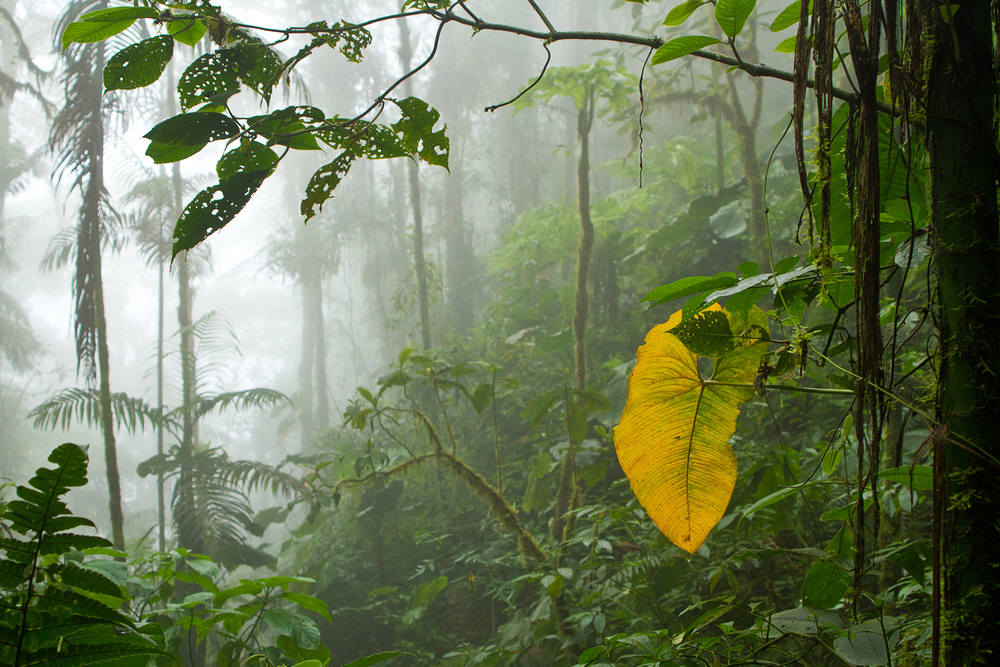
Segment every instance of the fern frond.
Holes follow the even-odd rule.
[[[300,478],[269,465],[260,462],[245,460],[232,461],[227,459],[224,465],[220,467],[219,475],[221,480],[240,487],[251,493],[257,489],[268,490],[274,495],[282,495],[286,497],[306,497],[309,493],[310,489]]]
[[[142,666],[147,664],[151,657],[170,655],[153,638],[156,634],[148,625],[140,627],[119,611],[91,595],[126,598],[122,589],[98,571],[50,558],[95,546],[110,547],[112,543],[100,537],[79,535],[64,532],[78,526],[94,526],[89,520],[72,515],[62,498],[71,488],[86,485],[87,460],[86,450],[73,444],[64,444],[53,451],[48,458],[57,468],[39,468],[27,486],[18,486],[17,499],[10,502],[0,519],[28,539],[1,538],[0,545],[4,555],[0,559],[0,664],[18,667],[33,665],[80,666],[107,663]]]

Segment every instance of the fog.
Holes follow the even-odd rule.
[[[413,221],[404,159],[357,163],[319,214],[304,227],[298,206],[310,174],[334,155],[330,150],[289,155],[233,222],[204,242],[211,264],[193,279],[195,320],[213,313],[216,338],[202,348],[207,392],[267,387],[299,400],[304,296],[300,281],[275,258],[277,244],[324,249],[322,299],[329,427],[335,429],[359,386],[372,387],[405,346],[422,347],[410,243]],[[456,24],[447,28],[433,61],[412,79],[413,91],[441,113],[451,139],[451,171],[420,164],[425,251],[430,267],[432,348],[445,355],[468,345],[487,359],[520,333],[491,326],[491,305],[500,295],[505,234],[523,217],[551,206],[575,207],[578,146],[574,103],[559,95],[522,109],[510,104],[488,114],[483,108],[508,102],[540,74],[547,53],[539,42],[488,31],[476,34]],[[22,90],[2,98],[11,138],[0,161],[8,165],[20,153],[39,156],[31,171],[3,192],[0,288],[21,307],[38,347],[25,365],[0,356],[4,424],[0,430],[0,477],[23,482],[58,442],[91,444],[91,484],[74,499],[75,509],[95,519],[101,532],[109,532],[100,432],[75,421],[69,430],[34,430],[26,413],[61,389],[86,386],[77,368],[72,291],[73,263],[48,272],[38,268],[53,236],[75,223],[81,200],[68,179],[54,179],[45,108]],[[618,196],[619,214],[609,202],[599,210],[602,224],[626,233],[639,215],[628,212],[640,181],[640,154],[644,160],[642,180],[679,195],[664,211],[676,214],[695,195],[715,187],[692,181],[685,160],[698,160],[695,173],[713,174],[715,126],[694,105],[646,102],[639,152],[638,90],[625,92],[629,108],[620,119],[597,118],[591,140],[591,201]],[[112,390],[156,403],[158,272],[124,230],[121,248],[105,248],[103,270]],[[373,40],[361,64],[350,64],[331,48],[307,60],[272,101],[271,108],[308,103],[345,118],[360,111],[401,75],[398,24],[394,21],[372,27]],[[145,155],[147,129],[167,116],[165,76],[149,90],[105,94],[105,174],[111,205],[126,218],[136,208],[125,196],[143,178],[169,174],[171,165],[155,166]],[[295,406],[276,410],[230,410],[203,420],[199,439],[237,458],[277,464],[288,455],[312,451]],[[57,109],[65,104],[60,83],[62,61],[52,45],[53,25],[66,3],[4,0],[0,4],[21,29],[41,78],[12,56],[10,29],[3,29],[4,73],[36,88]],[[240,23],[278,28],[319,19],[358,21],[394,11],[393,3],[221,1],[221,9]],[[588,0],[544,3],[558,28],[630,33],[656,30],[667,5]],[[155,479],[136,475],[136,465],[157,453],[155,430],[117,431],[127,535],[133,541],[156,523]],[[553,43],[551,68],[605,60],[638,77],[649,50],[596,43]],[[165,278],[166,405],[179,405],[177,261]],[[723,72],[701,62],[644,69],[647,88],[658,78],[702,89]],[[179,165],[183,178],[194,184],[183,200],[210,183],[223,147],[216,143]],[[485,19],[544,30],[528,3],[487,2],[477,9]],[[762,161],[787,120],[787,108],[770,96],[757,131]],[[613,308],[640,312],[637,296],[690,268],[674,266],[658,275],[651,270],[623,292]],[[436,22],[411,19],[414,65],[430,54]],[[732,132],[727,130],[725,184],[742,179]],[[259,99],[246,91],[233,101],[236,115],[260,113]],[[175,81],[195,52],[178,43],[170,75]],[[457,217],[464,254],[448,238],[449,215]],[[275,47],[287,58],[306,42],[295,37]],[[778,39],[760,28],[761,53],[769,54]],[[111,41],[109,55],[136,38],[132,30]],[[785,83],[768,81],[766,89],[788,91]],[[741,76],[740,93],[751,96],[750,84]],[[456,311],[458,295],[465,299],[465,311]],[[777,65],[784,56],[772,54],[766,61]]]

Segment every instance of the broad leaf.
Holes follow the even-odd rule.
[[[238,123],[227,116],[219,113],[205,112],[195,112],[171,117],[154,126],[144,137],[156,143],[174,146],[203,146],[209,142],[234,137],[241,131]]]
[[[333,160],[316,171],[311,178],[306,189],[306,198],[300,203],[300,211],[307,221],[314,216],[327,200],[333,197],[333,192],[347,173],[353,163],[354,157],[350,152],[344,151]]]
[[[228,224],[246,205],[263,182],[271,173],[273,169],[258,169],[238,172],[199,193],[186,208],[177,222],[174,231],[173,255],[196,246],[209,236]]]
[[[715,19],[727,37],[734,38],[743,30],[746,21],[755,8],[756,0],[718,0],[715,9]]]
[[[723,272],[715,276],[691,277],[683,278],[668,284],[655,288],[642,298],[639,302],[652,301],[654,306],[658,305],[677,299],[712,290],[717,290],[729,288],[737,284],[740,279],[732,272]]]
[[[207,32],[207,27],[204,20],[198,18],[192,14],[175,14],[174,19],[167,24],[168,33],[177,41],[188,46],[194,47],[198,44]]]
[[[638,362],[630,377],[627,402],[621,419],[613,434],[619,460],[641,504],[654,522],[675,545],[693,554],[726,511],[735,484],[737,463],[728,441],[735,431],[739,404],[750,398],[761,357],[767,353],[767,343],[733,327],[731,317],[716,304],[707,311],[726,314],[735,333],[733,349],[716,359],[711,379],[703,379],[699,370],[699,358],[671,331],[681,323],[681,311],[675,312],[668,322],[652,328],[638,352]],[[748,315],[748,331],[767,331],[763,312],[754,307]]]
[[[217,95],[241,89],[238,65],[227,50],[220,50],[201,56],[189,65],[178,82],[177,86],[182,110],[187,111],[201,103],[210,102]]]
[[[126,47],[117,53],[108,61],[103,74],[104,85],[108,90],[133,89],[150,85],[158,79],[172,58],[174,39],[168,35],[150,38]]]
[[[155,9],[142,7],[115,7],[89,13],[67,26],[63,33],[61,42],[63,51],[72,43],[89,43],[101,41],[120,33],[129,28],[139,18],[157,19],[159,14]]]
[[[679,26],[696,10],[704,4],[706,4],[707,0],[689,0],[673,8],[667,15],[662,24],[669,27]]]
[[[769,28],[771,32],[779,32],[787,28],[799,23],[801,15],[801,0],[796,0],[783,9],[774,20]]]
[[[418,98],[410,97],[396,102],[403,115],[401,119],[392,125],[392,129],[400,136],[401,142],[409,154],[414,155],[430,165],[442,166],[447,169],[450,143],[444,128],[437,131],[432,130],[440,117],[439,112],[429,107],[427,103]]]
[[[719,43],[721,41],[713,37],[698,35],[686,35],[670,40],[659,47],[653,55],[651,62],[652,66],[671,61],[690,54],[696,51],[711,45]]]

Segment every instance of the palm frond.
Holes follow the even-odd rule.
[[[33,426],[37,429],[57,429],[68,430],[73,422],[99,429],[101,416],[99,392],[93,389],[68,388],[57,393],[30,411],[28,417],[33,419]],[[141,399],[131,397],[124,393],[112,393],[112,415],[117,429],[125,428],[132,435],[138,430],[144,430],[147,424],[153,426],[163,423],[169,430],[176,430],[179,426],[168,414],[162,421],[156,410]]]
[[[220,473],[230,462],[224,451],[217,449],[206,449],[194,453],[182,463],[179,478],[174,490],[173,511],[180,544],[186,548],[209,555],[216,561],[231,569],[241,564],[257,566],[273,562],[273,558],[265,553],[248,545],[250,535],[263,532],[254,522],[249,500],[246,493],[226,480]]]
[[[264,409],[287,405],[291,405],[291,399],[281,391],[265,388],[254,388],[223,393],[201,398],[197,408],[199,418],[214,410],[221,411],[231,407],[238,410],[249,409]]]
[[[27,317],[14,298],[0,289],[0,354],[9,361],[16,371],[25,371],[29,366],[31,357],[39,350],[39,344],[33,334]]]
[[[268,490],[272,495],[303,499],[308,497],[310,493],[309,487],[298,477],[279,468],[255,461],[243,460],[231,461],[227,460],[226,465],[220,468],[220,479],[243,488],[248,492],[252,492],[256,490]]]

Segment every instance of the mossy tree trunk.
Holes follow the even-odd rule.
[[[932,237],[937,275],[938,322],[940,343],[937,418],[942,430],[936,440],[936,461],[944,504],[939,546],[943,581],[945,665],[959,667],[994,664],[1000,655],[1000,634],[995,630],[1000,603],[1000,487],[998,483],[996,435],[1000,429],[1000,383],[997,372],[1000,341],[1000,239],[996,193],[997,159],[993,101],[994,90],[991,6],[996,3],[956,0],[952,22],[944,24],[936,3],[928,3],[925,18],[929,27],[928,144],[930,155]]]

